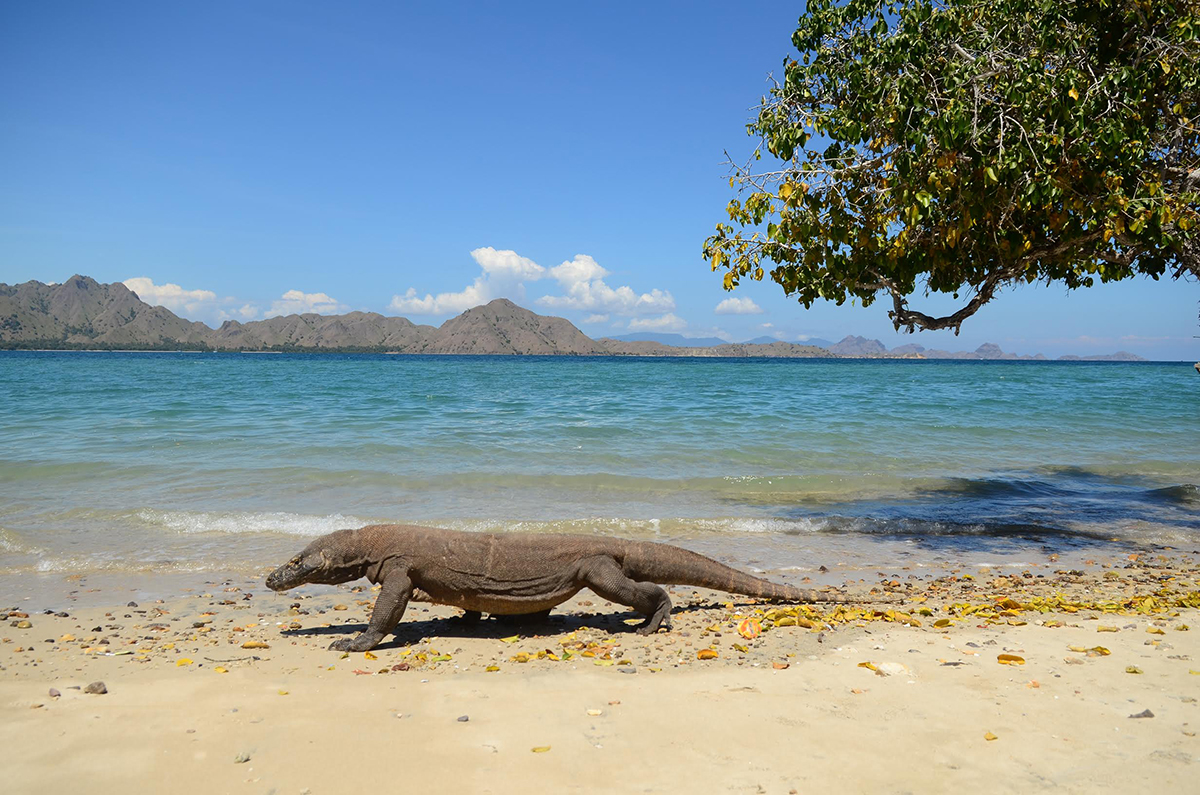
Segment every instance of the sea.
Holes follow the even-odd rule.
[[[832,582],[973,567],[1025,568],[1053,556],[1071,560],[1135,550],[1200,548],[1200,378],[1189,363],[1064,362],[92,352],[2,352],[0,356],[0,603],[82,582],[120,583],[144,595],[231,576],[253,581],[326,531],[383,522],[415,523],[484,532],[589,533],[676,543],[770,577]]]

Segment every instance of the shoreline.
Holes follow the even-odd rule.
[[[746,354],[742,355],[719,353],[610,352],[590,354],[482,353],[423,352],[387,350],[365,351],[355,349],[313,348],[281,350],[229,349],[99,349],[64,348],[0,348],[0,353],[52,353],[243,354],[305,355],[320,354],[351,356],[476,357],[505,359],[520,358],[561,359],[678,359],[725,360],[800,360],[862,362],[968,362],[988,364],[1004,363],[1067,364],[1153,364],[1157,365],[1192,364],[1192,359],[1164,360],[1139,358],[1135,359],[1112,358],[1108,355],[1095,357],[1077,356],[1046,358],[1023,355],[1011,358],[931,357],[910,354],[865,356],[842,355],[830,352],[819,355]]]
[[[463,625],[455,608],[413,604],[397,633],[369,655],[330,652],[328,642],[364,625],[375,592],[361,585],[306,588],[278,596],[249,581],[122,607],[64,607],[65,617],[24,610],[0,629],[0,740],[7,748],[9,783],[15,793],[65,789],[85,779],[96,793],[127,791],[131,784],[157,791],[338,792],[378,780],[372,767],[346,767],[346,759],[387,759],[407,787],[515,793],[533,783],[567,791],[799,791],[943,791],[968,786],[990,792],[1133,790],[1151,779],[1162,788],[1185,789],[1200,751],[1197,687],[1200,661],[1200,570],[1192,554],[1138,553],[1056,572],[963,572],[938,578],[898,579],[889,574],[849,590],[866,599],[869,587],[903,595],[903,604],[860,607],[766,605],[701,589],[673,588],[675,630],[644,638],[628,630],[636,615],[584,591],[544,623]],[[108,694],[90,695],[76,689],[102,679]],[[764,629],[751,639],[738,630],[748,618]]]

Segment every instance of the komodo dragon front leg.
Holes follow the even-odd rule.
[[[343,638],[333,642],[329,648],[333,650],[353,652],[368,651],[380,643],[400,622],[414,589],[412,581],[405,571],[392,571],[384,580],[382,588],[373,608],[367,630],[353,638]]]

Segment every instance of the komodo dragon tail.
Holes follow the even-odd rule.
[[[727,566],[705,556],[676,547],[649,542],[630,542],[622,562],[623,573],[635,581],[648,581],[664,585],[669,584],[703,587],[773,601],[802,602],[831,602],[842,603],[866,601],[885,602],[896,601],[894,596],[875,596],[859,599],[837,592],[798,588],[755,577]]]

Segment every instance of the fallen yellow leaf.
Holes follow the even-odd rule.
[[[998,736],[989,731],[985,733],[984,738],[987,741],[993,741],[998,739]]]
[[[1125,668],[1125,672],[1131,674],[1141,674],[1144,672],[1139,667],[1130,665]]]
[[[271,647],[267,643],[260,641],[247,641],[240,645],[244,649],[268,649]]]
[[[189,658],[182,658],[176,661],[176,667],[180,667],[192,664],[193,661]]]
[[[500,670],[500,667],[496,665],[490,665],[485,668],[485,672],[495,672]]]
[[[718,652],[712,649],[702,649],[697,652],[697,659],[702,660],[709,660],[718,658]]]
[[[221,666],[218,666],[213,670],[217,673],[228,673],[227,669]]]
[[[551,746],[536,746],[530,749],[534,753],[543,753],[547,752],[551,750]]]
[[[368,660],[376,660],[378,656],[369,651],[365,651],[364,654],[364,658]]]
[[[738,632],[744,639],[753,639],[758,637],[761,633],[761,624],[758,619],[752,618],[747,618],[740,622],[738,626]]]
[[[519,634],[512,636],[506,637],[499,639],[503,642],[508,643],[514,643],[520,640]]]
[[[1117,627],[1100,625],[1101,626],[1097,626],[1097,632],[1118,632],[1119,630]]]
[[[857,667],[868,669],[874,671],[878,669],[873,663],[868,661],[857,663]]]
[[[1024,665],[1026,661],[1024,658],[1017,655],[1007,654],[1001,654],[996,658],[1000,664],[1011,665]]]

